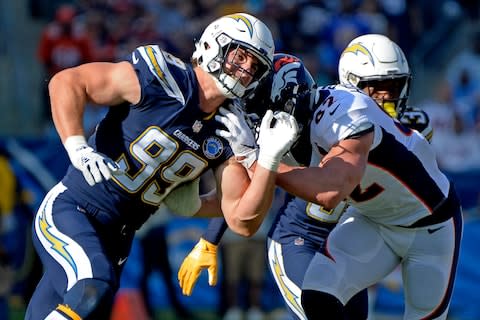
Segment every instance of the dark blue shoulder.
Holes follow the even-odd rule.
[[[158,45],[148,45],[136,48],[126,60],[132,64],[139,78],[142,92],[142,101],[161,98],[163,100],[174,99],[184,105],[189,101],[194,93],[197,89],[197,84],[195,75],[191,66],[171,54],[160,49]]]

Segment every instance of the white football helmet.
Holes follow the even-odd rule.
[[[411,74],[408,63],[402,50],[397,44],[384,35],[376,34],[367,34],[353,39],[342,53],[339,62],[338,69],[339,79],[341,84],[346,84],[353,85],[361,89],[370,86],[374,87],[384,81],[389,80],[388,85],[388,90],[396,97],[387,100],[383,99],[377,102],[389,115],[396,118],[401,116],[406,107],[408,97],[411,78]]]
[[[263,22],[251,15],[243,13],[238,13],[224,16],[216,20],[207,26],[200,39],[195,45],[196,48],[192,56],[192,61],[195,61],[204,70],[213,76],[218,87],[227,98],[241,98],[252,92],[256,87],[272,70],[272,65],[274,49],[274,43],[272,35],[269,29]],[[240,47],[245,49],[259,60],[259,68],[250,84],[246,87],[241,84],[238,78],[232,76],[226,73],[223,68],[227,53],[232,49]]]

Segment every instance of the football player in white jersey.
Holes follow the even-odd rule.
[[[345,312],[344,305],[361,290],[377,283],[401,264],[405,295],[405,308],[404,319],[446,319],[451,298],[457,265],[463,225],[461,207],[453,185],[439,169],[431,146],[421,134],[404,126],[384,109],[385,103],[392,103],[395,111],[399,114],[407,99],[410,74],[407,62],[401,49],[387,38],[380,35],[365,35],[352,40],[342,54],[339,64],[339,74],[342,84],[318,88],[313,102],[310,138],[312,145],[312,159],[309,167],[294,167],[282,165],[276,182],[291,194],[326,208],[334,208],[346,198],[349,206],[337,225],[328,236],[324,250],[315,254],[304,276],[302,287],[302,305],[308,319],[343,319]],[[370,72],[370,77],[358,73],[358,61]]]
[[[240,134],[227,141],[221,135],[224,129],[213,117],[227,99],[246,97],[271,72],[274,47],[271,32],[265,24],[251,15],[239,13],[221,17],[208,25],[197,44],[192,57],[193,65],[187,64],[155,45],[140,46],[123,61],[116,63],[89,63],[62,71],[55,75],[49,84],[53,120],[72,163],[62,181],[49,191],[35,217],[33,224],[33,242],[43,264],[45,272],[29,303],[26,314],[27,320],[108,319],[123,267],[129,253],[135,231],[185,182],[194,181],[206,170],[214,169],[222,211],[230,227],[240,233],[250,233],[256,229],[271,205],[277,168],[280,157],[290,146],[297,134],[297,126],[294,117],[273,116],[271,111],[263,118],[260,135],[265,140],[258,157],[259,168],[251,178],[233,156],[243,154],[244,147],[234,139],[241,136],[243,142],[255,143],[254,135]],[[111,106],[89,141],[85,139],[82,118],[86,102]],[[199,206],[194,203],[187,214],[194,214]],[[175,206],[175,201],[169,201],[170,205]],[[189,204],[191,199],[182,199]]]
[[[294,319],[306,319],[300,303],[300,292],[301,282],[309,261],[317,249],[323,246],[326,237],[348,205],[343,201],[332,211],[312,203],[306,202],[300,198],[295,198],[288,205],[281,209],[269,233],[268,258],[270,269]],[[429,141],[432,135],[432,131],[427,114],[422,110],[406,106],[410,76],[410,69],[399,52],[400,59],[384,64],[380,61],[366,60],[365,55],[353,55],[342,61],[342,72],[340,76],[342,83],[365,88],[367,83],[374,81],[381,84],[385,83],[384,88],[387,92],[377,102],[391,117],[398,118],[405,126],[420,131]],[[179,282],[184,294],[190,295],[202,269],[208,269],[210,285],[214,285],[216,281],[217,259],[216,254],[217,246],[226,227],[219,219],[213,219],[199,242],[183,262],[179,272]],[[293,95],[290,87],[297,82],[306,87],[303,66],[299,60],[300,66],[295,65],[295,57],[277,53],[274,58],[274,79],[269,102],[263,100],[261,104],[281,106],[287,103],[292,113],[292,106],[297,108],[295,115],[300,123],[305,123],[306,118],[310,118],[308,108],[301,109],[304,89],[297,89]],[[351,299],[347,305],[347,319],[365,319],[367,312],[366,292],[355,296],[355,300]],[[293,160],[308,165],[310,157],[309,137],[307,130],[292,150]],[[369,35],[365,38],[375,38],[377,46],[388,54],[392,50],[396,50],[396,45],[386,37],[375,35]],[[397,78],[404,87],[402,98],[385,96],[391,92],[397,95],[399,84],[392,80],[393,76]],[[345,64],[357,77],[357,81],[350,83],[345,79]],[[385,76],[385,68],[391,69],[395,67],[399,70],[395,75]],[[287,63],[283,69],[282,60],[292,64],[290,68]],[[249,101],[248,106],[259,101]],[[363,50],[354,46],[352,50]]]

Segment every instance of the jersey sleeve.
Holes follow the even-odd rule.
[[[354,136],[358,136],[373,129],[373,125],[367,115],[362,110],[369,107],[374,102],[365,95],[356,92],[345,90],[332,90],[330,96],[324,100],[324,101],[315,112],[311,127],[313,136],[319,140],[319,146],[327,150],[340,141]]]
[[[148,99],[156,100],[160,99],[167,101],[170,99],[180,102],[182,105],[186,105],[186,101],[192,96],[193,92],[192,83],[193,71],[190,66],[171,54],[162,50],[156,45],[137,47],[126,59],[132,64],[138,76],[141,87],[142,96],[140,105],[148,105]]]
[[[202,238],[213,244],[217,245],[219,244],[222,237],[228,227],[227,223],[223,217],[218,217],[220,218],[212,218],[209,223],[206,230],[205,231],[202,236]]]

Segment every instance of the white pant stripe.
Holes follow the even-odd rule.
[[[282,250],[281,244],[278,243],[271,239],[269,239],[268,252],[268,259],[271,271],[274,278],[285,301],[291,310],[302,320],[306,320],[306,316],[301,305],[301,289],[292,281],[287,276],[284,268]]]
[[[86,278],[92,278],[93,274],[92,267],[89,259],[82,247],[75,242],[69,237],[57,229],[53,220],[52,212],[53,204],[58,195],[65,191],[66,187],[60,182],[48,192],[41,205],[35,217],[35,231],[37,236],[44,248],[50,255],[56,261],[61,265],[67,277],[67,290],[71,288],[78,280]]]

